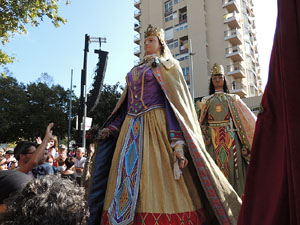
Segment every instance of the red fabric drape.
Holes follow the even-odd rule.
[[[238,225],[291,225],[300,224],[300,0],[278,0],[278,19],[271,58],[268,83],[262,101],[262,106],[264,110],[258,117],[253,144],[251,160],[247,175],[244,201],[240,212]]]

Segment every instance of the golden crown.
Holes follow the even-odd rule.
[[[146,38],[150,36],[157,36],[163,45],[164,41],[164,33],[163,29],[157,28],[159,27],[154,27],[150,24],[149,24],[145,32],[144,33],[144,38]]]
[[[212,75],[216,75],[219,74],[224,75],[224,67],[221,65],[219,65],[215,63],[212,68],[211,73]]]

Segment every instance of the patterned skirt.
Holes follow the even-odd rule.
[[[179,180],[174,180],[173,169],[173,153],[168,136],[167,123],[164,109],[155,109],[144,114],[137,118],[127,115],[121,129],[113,158],[110,172],[101,224],[166,224],[205,224],[206,218],[197,188],[200,183],[197,176],[192,176],[189,167],[183,169],[183,173]],[[192,159],[188,162],[192,165]]]

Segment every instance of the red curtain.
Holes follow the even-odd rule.
[[[262,101],[262,111],[258,117],[253,144],[251,161],[248,170],[246,182],[244,201],[240,212],[238,225],[293,225],[300,224],[300,0],[278,0],[278,15],[277,24],[269,70],[269,78]]]

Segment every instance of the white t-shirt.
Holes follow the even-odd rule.
[[[85,157],[82,157],[79,161],[76,157],[75,168],[82,168],[83,170],[86,159]],[[79,177],[81,177],[81,173],[76,172],[76,176]]]

